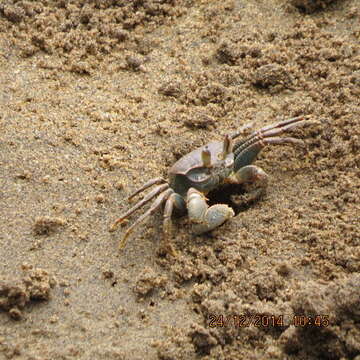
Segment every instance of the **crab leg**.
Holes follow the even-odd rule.
[[[233,210],[228,206],[224,204],[216,204],[210,207],[206,202],[205,196],[200,192],[194,188],[189,188],[187,195],[187,207],[190,220],[193,224],[193,232],[196,234],[201,234],[210,231],[224,223],[227,220],[235,215]]]
[[[117,226],[121,223],[138,209],[148,202],[157,195],[169,187],[170,186],[166,183],[158,186],[149,193],[140,201],[136,204],[124,214],[118,218],[110,228],[109,231],[112,232],[116,230]]]
[[[246,130],[252,127],[253,126],[253,122],[249,122],[249,123],[244,124],[241,128],[234,133],[228,136],[232,139],[234,139],[238,137],[244,133],[245,131]]]
[[[183,212],[187,211],[186,210],[186,206],[185,202],[182,197],[178,194],[174,192],[170,195],[166,201],[163,219],[163,224],[164,238],[167,247],[171,255],[176,256],[176,253],[171,242],[172,224],[171,218],[173,211],[174,207]]]
[[[157,210],[168,197],[173,193],[173,189],[168,189],[164,191],[163,191],[156,199],[148,210],[133,223],[127,230],[124,235],[119,244],[119,249],[123,249],[125,247],[127,239],[130,234],[137,225],[138,225]]]
[[[141,192],[145,190],[151,186],[155,184],[158,185],[164,183],[166,183],[166,180],[160,177],[156,178],[154,178],[145,183],[143,186],[131,194],[128,198],[128,200],[130,200],[134,197]]]
[[[280,144],[289,143],[297,145],[304,145],[304,142],[302,140],[290,137],[284,137],[286,138],[278,137],[268,137],[270,138],[258,139],[253,143],[244,148],[240,153],[236,154],[234,164],[235,173],[236,172],[243,167],[252,163],[255,159],[258,154],[266,145],[273,144]]]
[[[259,130],[254,132],[248,137],[240,141],[235,144],[233,150],[236,156],[239,152],[248,145],[249,141],[251,144],[255,139],[263,137],[269,137],[283,133],[293,128],[293,127],[302,125],[308,122],[304,116],[301,116],[292,118],[273,124],[264,127]],[[234,139],[239,134],[235,133],[232,137]]]

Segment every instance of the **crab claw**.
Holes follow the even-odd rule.
[[[193,224],[193,232],[196,234],[201,234],[212,230],[224,223],[227,220],[234,216],[235,214],[232,208],[225,204],[217,204],[210,207],[206,202],[205,196],[200,192],[193,188],[189,188],[187,195],[187,206],[190,220]]]

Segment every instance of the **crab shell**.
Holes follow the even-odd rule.
[[[178,160],[169,170],[170,186],[174,191],[184,197],[186,196],[188,189],[192,187],[205,194],[219,186],[233,171],[234,159],[234,155],[231,149],[231,144],[228,145],[229,147],[227,151],[224,150],[224,142],[215,141],[194,150]]]

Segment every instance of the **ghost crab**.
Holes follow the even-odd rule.
[[[128,201],[151,186],[157,185],[154,189],[114,222],[109,231],[114,231],[118,225],[124,222],[131,214],[156,197],[150,208],[129,227],[119,244],[120,249],[124,248],[128,237],[133,230],[138,225],[165,203],[165,207],[163,219],[163,233],[170,253],[176,255],[170,241],[172,223],[171,218],[174,208],[183,213],[187,212],[195,234],[201,234],[212,230],[234,216],[234,210],[225,204],[216,204],[209,207],[205,194],[225,183],[236,184],[253,183],[257,185],[251,195],[251,199],[257,199],[267,185],[267,174],[260,168],[252,164],[261,149],[270,144],[282,144],[305,145],[302,140],[291,137],[280,137],[276,135],[287,132],[295,127],[313,123],[304,116],[299,116],[266,126],[254,132],[247,137],[234,143],[232,141],[241,135],[242,129],[231,135],[226,135],[223,141],[214,141],[196,149],[179,159],[169,170],[169,182],[160,177],[150,180],[129,196]]]

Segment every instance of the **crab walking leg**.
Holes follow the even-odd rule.
[[[182,212],[186,212],[186,204],[183,198],[178,194],[173,192],[166,201],[163,219],[163,224],[164,240],[166,244],[168,250],[171,255],[176,256],[176,252],[171,242],[172,227],[172,223],[171,218],[173,211],[174,207]]]
[[[173,211],[174,207],[182,212],[186,212],[186,204],[183,198],[178,194],[174,192],[169,197],[166,202],[165,207],[163,219],[163,229],[166,236],[168,236],[171,234],[172,226],[171,218]]]
[[[189,188],[187,195],[187,207],[190,220],[193,224],[193,232],[196,234],[201,234],[210,231],[224,223],[227,220],[235,215],[233,210],[228,206],[224,204],[217,204],[210,207],[206,202],[205,196],[200,192],[193,188]]]
[[[299,117],[290,118],[279,122],[273,123],[262,128],[254,132],[240,142],[244,142],[260,134],[272,129],[276,128],[280,128],[296,122],[305,120],[308,116],[297,116]],[[231,138],[234,139],[242,134],[243,128],[243,126],[240,130],[231,135]]]
[[[170,195],[173,191],[172,189],[167,189],[160,194],[152,204],[150,208],[141,216],[128,228],[123,237],[119,243],[119,249],[123,249],[125,247],[126,243],[128,237],[136,226],[137,226],[142,222],[149,216],[155,212]]]
[[[265,138],[270,138],[283,133],[295,127],[296,126],[304,125],[305,123],[309,124],[311,122],[303,120],[305,121],[296,122],[298,123],[288,125],[281,128],[279,128],[271,129],[254,137],[249,140],[245,142],[239,147],[238,147],[234,153],[235,156],[240,153],[249,146],[256,142]]]
[[[244,134],[244,132],[253,126],[253,122],[249,122],[241,126],[236,132],[229,135],[229,136],[232,140]]]
[[[241,184],[248,183],[255,184],[255,189],[249,193],[249,201],[253,201],[258,199],[266,190],[268,183],[268,176],[263,169],[257,166],[253,165],[248,165],[239,169],[236,173],[232,175],[228,178],[226,180],[227,183],[237,184]]]
[[[249,136],[238,142],[234,145],[234,153],[237,153],[258,139],[264,137],[270,137],[276,135],[281,134],[288,131],[293,128],[302,125],[309,124],[313,124],[313,122],[308,120],[303,116],[293,118],[289,119],[273,124],[264,127],[254,132]],[[235,135],[238,133],[234,134]]]
[[[256,136],[260,133],[276,128],[282,127],[292,123],[300,121],[305,119],[307,117],[305,116],[299,116],[297,117],[291,118],[278,122],[268,125],[254,132],[247,137],[248,138],[243,139],[243,143],[244,142]],[[231,135],[231,138],[234,139],[241,135],[244,130],[244,125],[241,129]]]
[[[309,124],[313,124],[313,122],[306,120],[302,120],[304,118],[300,117],[295,119],[297,120],[291,119],[287,120],[277,124],[271,125],[261,129],[254,133],[249,137],[239,142],[234,145],[234,154],[235,156],[252,144],[259,140],[264,138],[273,137],[276,135],[282,134],[298,126]]]
[[[166,180],[160,177],[156,178],[154,178],[145,183],[143,186],[131,194],[128,198],[128,200],[130,200],[138,194],[143,191],[155,184],[158,185],[163,184],[161,183],[166,183]]]
[[[287,143],[304,146],[304,142],[302,140],[290,137],[270,137],[268,138],[260,139],[255,142],[244,149],[239,153],[235,157],[234,166],[235,172],[236,172],[243,167],[252,163],[255,159],[258,154],[266,145],[275,144],[283,144]]]
[[[115,231],[118,226],[119,225],[127,218],[132,214],[138,209],[148,202],[157,195],[169,187],[169,185],[168,184],[164,184],[158,186],[145,196],[142,200],[137,203],[130,209],[124,214],[118,218],[110,228],[109,231],[111,232]]]

